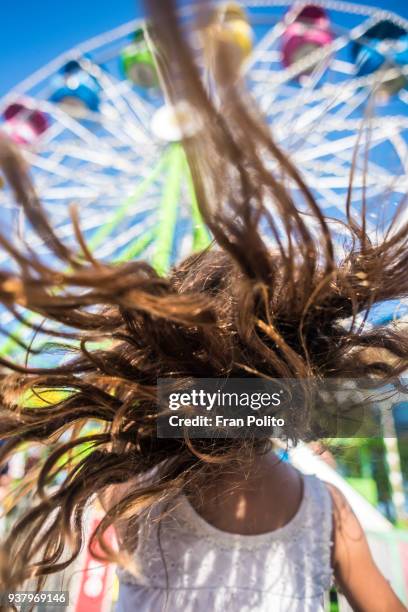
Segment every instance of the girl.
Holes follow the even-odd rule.
[[[8,141],[1,142],[0,159],[5,175],[29,221],[48,244],[60,266],[41,260],[29,247],[18,247],[1,234],[0,243],[15,263],[14,270],[1,270],[0,298],[3,304],[26,324],[38,330],[21,312],[20,305],[45,317],[41,332],[57,338],[71,357],[56,365],[37,369],[2,357],[0,432],[3,441],[0,458],[4,463],[24,442],[46,445],[47,458],[28,475],[24,491],[34,490],[30,509],[16,522],[1,549],[0,590],[12,590],[37,577],[40,589],[46,576],[68,567],[81,551],[85,512],[98,495],[106,512],[90,541],[95,556],[118,562],[121,583],[118,611],[210,610],[274,612],[323,611],[323,600],[333,577],[355,610],[385,612],[405,609],[374,564],[359,523],[341,493],[313,477],[305,477],[275,456],[271,441],[216,437],[196,440],[159,438],[156,433],[158,378],[243,377],[311,379],[365,377],[382,384],[402,374],[408,366],[408,338],[397,328],[370,329],[356,316],[368,312],[374,303],[408,295],[408,225],[396,217],[382,241],[372,242],[365,229],[365,218],[352,218],[347,200],[349,242],[342,257],[335,251],[332,230],[298,170],[276,145],[270,132],[237,78],[227,43],[223,45],[211,83],[218,95],[209,97],[201,79],[200,60],[189,19],[179,20],[173,2],[150,1],[152,32],[158,44],[158,63],[170,102],[190,109],[195,125],[183,139],[201,212],[215,244],[178,265],[164,278],[143,261],[112,265],[96,261],[85,244],[75,210],[71,215],[80,248],[78,254],[63,244],[51,227],[32,186],[22,160]],[[306,408],[298,413],[297,431],[307,440],[316,438]],[[119,547],[109,547],[104,534],[114,524]]]

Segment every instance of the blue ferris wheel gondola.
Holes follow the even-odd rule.
[[[100,95],[101,87],[97,79],[92,75],[82,68],[79,62],[75,60],[71,60],[66,64],[55,78],[53,84],[54,90],[50,97],[51,101],[57,103],[63,103],[64,105],[81,107],[94,111],[98,111],[100,104]]]
[[[405,29],[393,22],[388,20],[382,20],[377,23],[366,31],[363,36],[353,42],[351,49],[351,53],[356,67],[357,76],[366,76],[373,73],[383,67],[388,66],[403,67],[408,65],[408,33]],[[402,74],[397,80],[393,79],[393,83],[389,89],[396,91],[408,85],[408,79]]]

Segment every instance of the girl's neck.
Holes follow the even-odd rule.
[[[271,531],[286,524],[296,513],[302,499],[303,485],[301,476],[292,466],[279,460],[275,453],[271,452],[256,456],[238,470],[236,466],[232,468],[208,472],[202,483],[187,494],[192,504],[200,515],[208,522],[222,530],[249,535]]]

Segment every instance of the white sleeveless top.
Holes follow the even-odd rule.
[[[303,498],[296,515],[283,527],[262,535],[240,535],[222,531],[209,524],[197,513],[184,495],[179,495],[175,508],[158,523],[154,520],[161,508],[152,512],[139,528],[138,546],[133,557],[139,574],[133,575],[119,568],[120,589],[116,612],[251,612],[319,612],[324,610],[324,595],[330,587],[332,578],[331,559],[332,514],[331,497],[324,483],[313,476],[303,476],[304,482]]]

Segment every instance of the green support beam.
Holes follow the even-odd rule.
[[[179,205],[182,180],[185,169],[185,157],[184,152],[180,144],[173,144],[171,150],[171,154],[169,162],[167,175],[164,185],[162,198],[160,203],[158,224],[156,238],[157,244],[155,253],[152,260],[152,264],[159,274],[165,274],[169,268],[176,226]]]

